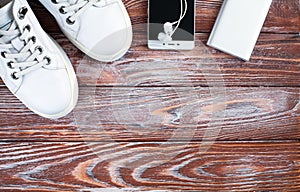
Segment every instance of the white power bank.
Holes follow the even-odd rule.
[[[272,0],[224,0],[223,4],[207,44],[208,45],[217,49],[224,52],[240,58],[246,61],[250,59],[252,53],[256,43],[272,2]]]

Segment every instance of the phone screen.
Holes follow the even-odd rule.
[[[167,22],[174,22],[178,21],[180,17],[181,5],[181,0],[149,0],[149,40],[158,40],[158,34],[165,31],[163,26]],[[194,41],[194,29],[195,21],[194,23],[195,13],[195,0],[187,0],[187,12],[184,18],[182,19],[178,29],[172,36],[173,40],[178,41]],[[182,0],[183,6],[183,12],[185,3],[184,0]],[[175,23],[174,29],[176,25]]]

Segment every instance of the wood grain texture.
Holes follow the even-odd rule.
[[[159,143],[155,142],[147,143],[88,143],[63,143],[1,143],[0,164],[0,188],[14,191],[18,189],[45,191],[78,191],[82,190],[89,191],[101,188],[131,188],[135,191],[150,190],[183,190],[206,191],[279,191],[283,189],[290,191],[300,191],[300,144],[293,142],[276,142],[272,143],[266,142],[256,142],[215,143],[204,153],[200,152],[207,143]],[[106,191],[110,189],[102,189]]]
[[[0,135],[1,141],[51,141],[150,141],[189,140],[200,141],[205,140],[275,140],[300,139],[300,107],[299,103],[300,93],[300,88],[226,88],[225,93],[217,92],[215,90],[203,87],[179,87],[159,88],[136,87],[128,88],[115,87],[110,88],[100,87],[80,87],[80,95],[78,104],[73,113],[59,120],[52,121],[39,117],[31,112],[9,93],[3,86],[0,90]]]
[[[300,80],[300,36],[285,34],[269,34],[261,35],[253,54],[250,62],[244,62],[238,59],[202,45],[207,42],[208,34],[197,34],[197,47],[195,50],[186,52],[170,51],[155,51],[147,49],[146,34],[142,32],[135,34],[134,41],[130,50],[122,59],[112,63],[103,63],[91,59],[81,52],[62,35],[58,34],[53,34],[54,39],[58,41],[67,53],[75,67],[80,84],[85,85],[114,86],[178,86],[277,86],[281,86],[298,87]],[[3,84],[1,80],[0,84]]]
[[[263,32],[282,33],[298,33],[300,30],[300,18],[299,9],[300,5],[298,0],[273,0],[267,20],[263,29]],[[222,4],[223,0],[197,0],[196,3],[196,32],[210,32],[216,19],[218,13]],[[133,25],[136,26],[147,23],[147,0],[140,0],[136,1],[132,0],[123,0],[126,6],[131,18]],[[38,2],[38,0],[29,1],[32,5],[34,10],[37,14],[39,20],[46,30],[50,32],[58,32],[59,30],[53,18]]]
[[[81,84],[113,86],[139,85],[146,86],[206,86],[210,85],[227,86],[299,86],[300,78],[300,36],[290,35],[261,35],[253,54],[250,62],[244,62],[238,59],[205,46],[208,36],[205,34],[197,34],[196,50],[186,52],[170,51],[154,51],[147,48],[146,40],[147,38],[145,33],[135,34],[133,45],[125,57],[118,61],[110,64],[97,62],[88,58],[67,42],[59,36],[54,36],[58,41],[67,51],[75,66]],[[92,78],[90,73],[94,71],[99,73],[91,73],[97,77]]]

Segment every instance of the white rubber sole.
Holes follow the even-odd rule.
[[[26,107],[30,109],[31,111],[40,116],[50,119],[57,119],[65,116],[69,114],[75,107],[77,103],[78,99],[78,92],[79,94],[77,78],[73,67],[69,59],[64,51],[56,41],[54,40],[49,36],[49,37],[58,48],[60,50],[58,54],[65,60],[65,65],[68,75],[71,85],[72,94],[72,98],[67,108],[63,111],[56,114],[51,114],[51,115],[38,112],[40,111],[35,110],[28,106],[24,103]]]
[[[128,51],[132,43],[132,38],[133,34],[132,29],[132,25],[128,14],[126,9],[124,5],[118,1],[117,3],[118,3],[121,9],[126,22],[126,29],[128,29],[127,33],[127,37],[123,48],[116,53],[112,55],[101,55],[91,52],[91,50],[86,47],[72,37],[62,28],[61,29],[65,36],[79,49],[88,56],[96,60],[104,62],[112,62],[117,60],[124,56]]]

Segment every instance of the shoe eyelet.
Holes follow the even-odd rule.
[[[63,7],[60,7],[59,12],[62,14],[66,14],[68,12],[65,12],[64,8],[65,10],[65,6],[61,6]]]
[[[6,51],[2,51],[1,54],[2,57],[5,58],[6,58],[7,51],[6,53]]]
[[[30,25],[26,25],[23,29],[24,32],[26,30],[30,32],[31,30],[31,26]]]
[[[72,25],[76,22],[75,21],[71,21],[69,16],[66,20],[67,24]]]
[[[46,56],[45,58],[44,56],[44,60],[48,61],[47,62],[46,66],[47,65],[50,65],[51,63],[51,59],[50,58]]]
[[[36,48],[35,46],[35,50],[39,52],[39,54],[40,56],[43,52],[43,48],[41,46],[37,46]]]
[[[15,62],[11,61],[7,63],[7,65],[10,69],[14,69],[12,66],[12,64]]]
[[[27,42],[32,41],[34,45],[36,42],[36,37],[34,36],[31,37],[27,40],[29,41]]]
[[[57,4],[57,1],[56,0],[52,0],[51,1],[53,4]]]
[[[18,80],[20,78],[16,77],[16,73],[18,72],[15,72],[11,74],[11,76],[14,80]]]
[[[18,18],[21,20],[23,20],[25,17],[28,11],[28,8],[27,7],[23,7],[19,9],[18,14]]]

